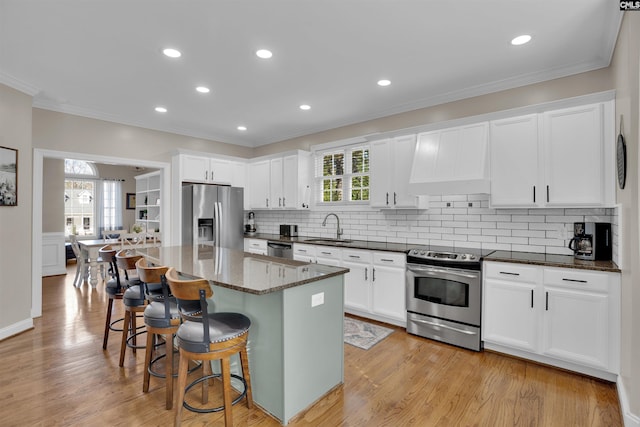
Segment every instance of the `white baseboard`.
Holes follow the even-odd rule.
[[[0,341],[4,339],[25,331],[34,327],[33,320],[29,318],[13,324],[1,329],[0,330]]]
[[[616,384],[623,418],[623,422],[625,427],[640,427],[640,417],[632,413],[629,407],[629,402],[626,390],[623,384],[622,376],[618,375],[618,379]]]

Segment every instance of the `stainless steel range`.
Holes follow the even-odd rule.
[[[442,247],[424,247],[412,248],[407,255],[406,292],[407,320],[407,332],[477,351],[481,351],[481,305],[482,301],[481,284],[481,258],[491,252],[472,249],[457,249]]]

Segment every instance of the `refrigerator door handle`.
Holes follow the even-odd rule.
[[[215,232],[215,239],[214,246],[216,247],[220,247],[220,230],[222,222],[221,213],[222,211],[220,202],[215,202],[214,208],[215,222],[216,231]]]

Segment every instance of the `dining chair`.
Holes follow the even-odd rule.
[[[119,239],[121,235],[127,233],[127,229],[106,229],[101,232],[103,239]]]
[[[84,257],[76,236],[77,235],[70,234],[69,238],[74,255],[76,259],[76,272],[73,284],[76,287],[80,287],[88,275],[89,259]]]

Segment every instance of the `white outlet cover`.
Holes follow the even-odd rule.
[[[312,295],[311,306],[314,307],[324,304],[324,292],[323,292],[316,294]]]

